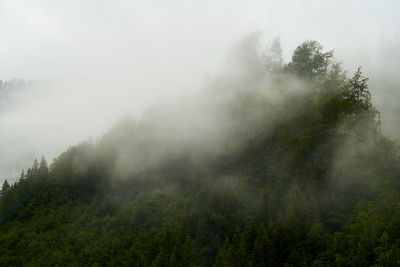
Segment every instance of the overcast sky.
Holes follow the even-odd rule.
[[[129,115],[139,119],[145,110],[153,105],[199,90],[205,77],[214,76],[220,71],[231,46],[244,35],[254,31],[261,31],[265,42],[280,35],[285,60],[288,61],[292,52],[299,43],[308,39],[315,39],[324,45],[327,50],[335,49],[337,58],[343,60],[345,67],[352,70],[359,65],[370,66],[378,62],[377,58],[384,47],[399,47],[399,19],[400,1],[332,0],[263,1],[207,0],[197,1],[181,0],[160,1],[44,0],[0,0],[0,79],[19,78],[30,78],[39,81],[40,86],[31,90],[13,94],[8,101],[12,104],[0,112],[0,181],[5,178],[15,180],[22,169],[30,166],[34,158],[44,155],[50,160],[69,146],[91,137],[95,138],[105,132],[118,118]]]

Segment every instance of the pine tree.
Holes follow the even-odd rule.
[[[35,158],[34,162],[31,169],[32,176],[35,178],[38,178],[39,166],[38,160]]]
[[[41,178],[46,178],[48,174],[48,167],[46,159],[42,155],[38,171],[38,177]]]
[[[19,182],[23,181],[25,179],[25,175],[24,170],[22,170],[19,180]]]
[[[7,180],[8,179],[4,180],[1,191],[1,195],[2,197],[6,195],[9,191],[10,190],[10,186]]]
[[[32,178],[32,172],[30,168],[28,168],[27,171],[26,176],[25,176],[27,179]]]

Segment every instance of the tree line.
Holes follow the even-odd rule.
[[[31,265],[50,266],[61,265],[128,266],[394,266],[400,265],[400,194],[398,149],[395,143],[381,133],[379,114],[372,102],[367,79],[359,68],[350,77],[335,60],[333,51],[325,51],[317,41],[305,41],[294,50],[291,61],[284,64],[278,38],[262,51],[252,50],[254,37],[242,40],[239,59],[246,71],[246,79],[223,106],[223,121],[230,130],[220,144],[210,138],[199,146],[177,147],[177,143],[157,134],[162,127],[148,119],[137,123],[125,119],[96,142],[84,142],[70,148],[58,156],[48,167],[45,159],[36,160],[14,185],[3,182],[0,201],[0,265],[8,266]],[[219,80],[215,87],[229,89],[239,83]]]

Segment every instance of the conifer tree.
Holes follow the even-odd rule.
[[[1,196],[5,196],[9,191],[10,190],[10,186],[7,180],[8,179],[4,180],[3,184],[2,185],[1,192]]]
[[[22,170],[19,180],[19,182],[23,181],[25,179],[25,175],[24,170]]]
[[[38,171],[38,174],[39,178],[46,178],[48,174],[48,167],[46,159],[42,155]]]
[[[32,172],[30,167],[29,169],[28,167],[27,172],[25,177],[28,179],[28,178],[32,178]]]
[[[37,159],[35,158],[34,162],[31,169],[32,175],[35,178],[39,177],[38,176],[39,168],[39,164]]]

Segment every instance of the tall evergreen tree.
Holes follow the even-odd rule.
[[[33,177],[32,173],[31,168],[28,168],[26,173],[25,178],[29,179]]]
[[[25,178],[25,173],[23,169],[21,172],[21,174],[19,180],[19,182],[23,181]]]
[[[10,186],[7,180],[8,179],[4,180],[4,181],[2,185],[1,192],[1,196],[4,196],[9,192],[11,187]]]
[[[41,158],[40,164],[38,170],[38,177],[41,178],[46,178],[48,174],[48,167],[46,159],[45,159],[43,155]]]
[[[38,176],[39,168],[39,164],[37,159],[35,158],[34,162],[31,169],[32,175],[35,178],[39,177]]]

